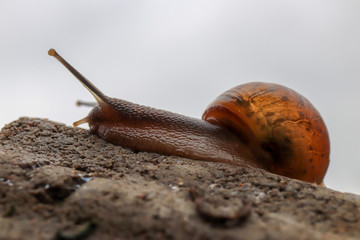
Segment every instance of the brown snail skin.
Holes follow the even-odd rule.
[[[330,147],[327,129],[320,115],[308,100],[296,92],[288,88],[277,84],[256,82],[240,85],[229,90],[217,98],[205,111],[201,119],[192,118],[166,111],[139,105],[119,99],[107,97],[60,56],[54,49],[50,49],[48,53],[62,63],[90,92],[95,98],[98,104],[92,110],[88,116],[74,123],[74,127],[87,122],[91,132],[111,143],[139,151],[146,151],[159,153],[167,155],[176,155],[198,160],[221,162],[236,165],[248,165],[264,169],[273,173],[309,182],[321,184],[328,167]]]

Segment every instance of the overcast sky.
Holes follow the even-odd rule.
[[[54,48],[107,95],[195,117],[201,117],[203,111],[212,100],[227,89],[246,82],[259,81],[280,83],[296,90],[309,99],[321,113],[330,133],[331,145],[331,162],[325,181],[327,186],[340,191],[360,193],[360,140],[359,108],[360,50],[360,1],[329,0],[311,1],[274,0],[216,1],[155,1],[119,1],[56,1],[0,0],[0,127],[22,116],[39,117],[69,124],[84,117],[90,109],[76,107],[74,103],[79,99],[92,101],[92,97],[86,90],[67,70],[47,54],[48,48]]]

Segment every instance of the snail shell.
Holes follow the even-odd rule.
[[[276,84],[255,82],[237,86],[227,91],[212,102],[204,113],[202,118],[210,123],[222,126],[236,132],[243,142],[248,143],[250,147],[255,154],[259,151],[259,147],[268,152],[272,155],[272,161],[263,162],[263,168],[274,173],[310,182],[321,183],[329,165],[329,154],[330,150],[328,133],[325,125],[319,113],[307,99],[296,92],[286,87]]]

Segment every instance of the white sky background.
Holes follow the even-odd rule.
[[[85,88],[59,63],[47,54],[48,48],[54,48],[66,59],[107,95],[199,118],[207,105],[216,97],[227,89],[246,82],[263,81],[279,83],[292,88],[304,95],[317,107],[328,127],[332,146],[330,167],[325,179],[326,186],[342,191],[360,193],[360,132],[358,99],[360,72],[360,1],[329,0],[311,1],[274,0],[216,1],[129,1],[32,1],[0,0],[0,127],[22,116],[40,117],[69,124],[86,116],[90,108],[77,108],[74,103],[77,99],[94,100]]]

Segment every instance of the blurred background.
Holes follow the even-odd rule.
[[[311,1],[274,0],[214,1],[210,0],[192,1],[88,1],[49,1],[5,0],[0,2],[0,127],[23,116],[46,118],[69,125],[87,115],[90,109],[75,107],[75,101],[79,99],[93,101],[92,97],[82,85],[59,63],[47,54],[48,48],[54,48],[107,95],[195,117],[201,117],[203,111],[212,100],[227,89],[246,82],[259,81],[280,83],[296,90],[308,98],[321,113],[330,133],[331,145],[331,162],[325,180],[326,186],[340,191],[360,193],[360,131],[358,103],[360,71],[360,27],[360,1],[325,0]]]

